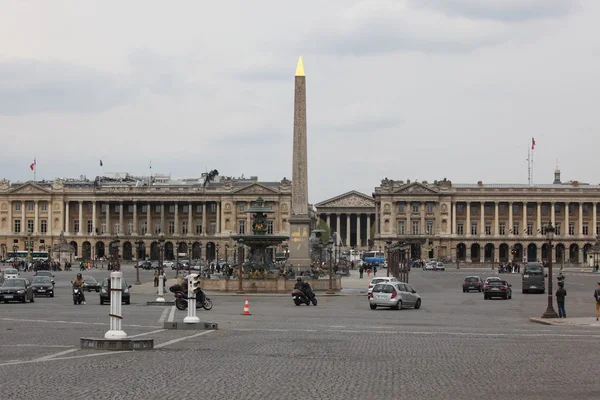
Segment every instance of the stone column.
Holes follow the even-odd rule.
[[[499,235],[499,202],[495,200],[494,205],[494,235],[497,236]],[[496,254],[500,255],[499,254],[499,246],[496,250],[495,248]]]
[[[27,234],[26,214],[25,207],[26,209],[26,203],[25,201],[21,201],[21,234]]]
[[[205,200],[202,204],[202,236],[206,236],[207,232],[207,228],[206,226],[207,222],[206,207],[206,202]],[[246,232],[248,232],[248,227],[246,227]],[[249,206],[247,203],[247,208],[249,208]]]
[[[398,205],[396,201],[392,201],[391,208],[392,208],[391,213],[391,225],[392,223],[391,230],[391,234],[393,235],[397,234],[397,209]]]
[[[569,202],[565,202],[564,205],[564,215],[565,213],[564,222],[564,235],[569,235]],[[567,248],[564,250],[568,250],[568,246]]]
[[[192,236],[192,233],[194,228],[192,227],[193,223],[193,206],[192,202],[189,202],[188,209],[188,230],[187,234],[188,236]]]
[[[595,237],[597,233],[597,204],[594,200],[592,210],[592,228],[591,233],[593,237]]]
[[[371,223],[371,216],[372,215],[368,214],[366,216],[366,224],[367,230],[366,234],[367,246],[370,239]]]
[[[357,222],[357,235],[356,233],[357,239],[357,248],[361,246],[361,214],[357,214],[356,216]]]
[[[110,202],[106,202],[106,217],[105,222],[106,226],[106,230],[105,234],[108,235],[110,235],[112,231],[110,221]]]
[[[252,228],[251,213],[246,213],[246,231],[247,233],[251,233],[252,232]],[[251,206],[251,202],[247,202],[247,206],[246,209],[249,209]]]
[[[117,232],[117,234],[121,234],[121,233],[125,232],[124,225],[124,205],[123,201],[120,201],[119,204],[119,232]]]
[[[175,202],[174,207],[174,235],[179,235],[179,213],[178,202]]]
[[[47,205],[47,229],[48,235],[52,235],[53,223],[52,206],[52,202],[48,200]],[[50,242],[50,247],[52,244],[52,242]]]
[[[97,212],[96,201],[92,201],[92,235],[96,235],[97,216]]]
[[[160,215],[160,232],[164,234],[165,232],[165,206],[164,202],[161,202]]]
[[[536,230],[539,230],[539,233],[536,232],[538,236],[541,236],[542,223],[541,220],[541,210],[542,204],[541,202],[537,202],[537,218],[536,225],[537,223]]]
[[[38,234],[39,220],[39,202],[40,201],[36,200],[34,202],[34,226],[33,233],[37,235]]]
[[[147,228],[145,236],[151,236],[153,230],[152,225],[151,208],[151,204],[149,201],[147,204],[147,213],[146,217],[147,221],[146,222]]]
[[[379,216],[379,208],[380,208],[378,203],[376,203],[375,206],[375,234],[376,236],[379,232],[379,223],[380,225]]]
[[[425,216],[426,204],[425,202],[420,202],[420,230],[421,234],[425,234],[426,232]]]
[[[70,212],[69,201],[65,201],[65,224],[64,228],[65,235],[69,235],[70,231]],[[22,226],[24,222],[24,211],[23,213],[23,219]],[[22,211],[24,208],[24,202],[22,205]],[[23,228],[22,231],[23,233]]]
[[[412,234],[411,218],[412,210],[412,203],[407,203],[406,221],[405,232],[407,234]]]
[[[221,208],[220,203],[218,200],[216,203],[216,233],[217,235],[221,233],[221,227],[220,229],[221,221]]]
[[[338,235],[338,237],[341,237],[341,226],[340,219],[341,215],[338,213],[336,213],[336,232]]]
[[[527,228],[528,221],[527,212],[528,211],[527,206],[528,203],[527,202],[523,202],[522,204],[523,210],[522,209],[523,215],[523,228],[521,228],[525,231]],[[534,233],[536,232],[532,232],[532,235],[536,234]]]
[[[83,201],[79,201],[78,204],[78,213],[79,225],[77,235],[83,235]]]
[[[133,223],[132,234],[135,236],[139,235],[138,234],[138,223],[137,210],[138,204],[137,206],[137,201],[134,200],[133,203]],[[135,251],[137,252],[137,246]]]
[[[513,204],[512,202],[508,202],[509,214],[509,232],[513,230],[514,226],[513,219]],[[514,236],[515,232],[513,232],[513,234]],[[510,251],[510,248],[509,249]]]
[[[470,202],[466,202],[466,213],[467,217],[466,224],[466,235],[469,236],[471,235],[471,218],[470,220],[471,214],[471,204]]]
[[[480,205],[481,208],[480,213],[480,235],[485,235],[485,202],[481,202]]]
[[[8,233],[11,234],[13,233],[14,225],[12,213],[13,211],[13,203],[14,202],[10,201],[8,203],[9,208],[8,209]],[[8,248],[7,251],[10,251]]]
[[[550,210],[551,218],[551,222],[554,227],[555,225],[555,202],[551,202],[551,212]]]
[[[326,223],[330,231],[331,231],[331,223],[330,214],[326,214]]]
[[[346,237],[346,246],[349,247],[350,247],[350,214],[347,213],[347,220]]]
[[[65,232],[66,234],[65,223],[65,204],[64,202],[62,208],[61,206],[61,211],[60,215],[61,219],[61,228],[60,226],[61,231]]]
[[[581,236],[583,235],[583,202],[579,202],[578,205],[579,214],[578,217],[578,235]]]
[[[456,202],[452,202],[451,204],[452,208],[452,217],[451,234],[454,234],[454,236],[457,232],[457,214],[456,216],[457,210],[457,206]]]

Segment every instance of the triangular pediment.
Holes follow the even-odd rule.
[[[255,183],[250,185],[236,190],[231,193],[238,194],[255,194],[259,195],[268,194],[279,194],[279,192],[273,189],[258,183]]]
[[[346,193],[345,193],[316,204],[316,208],[329,207],[343,207],[345,208],[352,207],[375,208],[375,202],[372,197],[356,191],[351,191]]]
[[[51,191],[40,186],[34,183],[26,183],[20,186],[11,188],[7,192],[12,195],[25,194],[51,194]]]
[[[394,194],[420,194],[418,195],[427,194],[438,194],[437,190],[432,189],[425,185],[417,182],[415,182],[404,186],[395,191]]]

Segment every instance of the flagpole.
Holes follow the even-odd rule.
[[[531,184],[535,183],[534,182],[534,153],[535,141],[532,137],[531,162]]]
[[[35,154],[34,157],[34,165],[33,174],[34,176],[33,181],[36,182],[37,163],[37,159]]]
[[[528,185],[531,185],[531,163],[530,165],[531,159],[531,151],[529,145],[528,148],[528,156],[527,160],[528,164]]]

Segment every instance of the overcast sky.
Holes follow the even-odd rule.
[[[353,189],[370,194],[383,178],[433,181],[445,177],[457,183],[527,183],[527,150],[535,136],[534,182],[551,183],[558,158],[563,178],[598,183],[598,155],[600,116],[600,0],[433,0],[347,1],[337,0],[269,1],[39,0],[3,0],[0,6],[0,175],[13,181],[33,179],[28,165],[37,157],[37,179],[101,175],[99,160],[103,159],[105,172],[147,173],[151,159],[153,173],[171,173],[173,177],[193,177],[213,168],[228,176],[255,175],[267,182],[291,177],[294,76],[298,55],[303,56],[307,85],[309,200],[315,203]]]

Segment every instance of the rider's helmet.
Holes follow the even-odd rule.
[[[82,278],[82,274],[80,273],[78,273],[77,276],[78,279],[81,279]]]
[[[302,280],[302,278],[301,277],[297,277],[297,282],[301,282]]]

